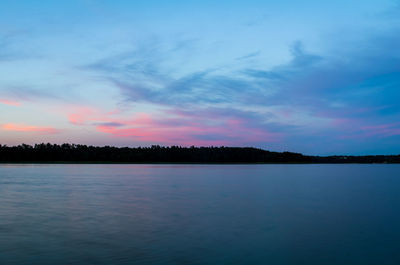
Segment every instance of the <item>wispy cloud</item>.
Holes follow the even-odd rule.
[[[261,53],[261,51],[255,51],[257,52],[252,52],[250,53],[236,58],[235,60],[242,61],[240,60],[245,60],[252,59],[260,55]]]
[[[125,138],[128,144],[133,140],[172,144],[243,144],[261,146],[265,143],[280,143],[287,149],[305,152],[314,146],[335,146],[338,141],[347,146],[363,139],[375,143],[386,144],[399,142],[395,121],[400,119],[400,105],[397,101],[400,95],[400,25],[398,4],[374,1],[360,5],[361,0],[344,10],[344,2],[333,4],[325,2],[290,3],[299,11],[288,10],[285,2],[274,3],[266,1],[252,5],[234,2],[227,11],[225,4],[210,5],[205,2],[197,6],[168,4],[169,12],[158,12],[156,7],[134,1],[101,3],[110,19],[83,12],[80,4],[67,2],[49,6],[36,4],[34,10],[48,8],[45,13],[26,11],[30,16],[26,21],[8,14],[7,8],[1,11],[0,22],[17,28],[15,33],[4,30],[0,32],[0,103],[10,117],[8,121],[30,119],[23,111],[38,111],[37,116],[49,111],[48,121],[59,124],[58,114],[75,134],[91,133],[104,137]],[[51,128],[17,124],[5,124],[4,130],[43,132]],[[10,9],[25,5],[33,5],[23,0],[19,5],[10,5]],[[184,15],[191,9],[199,11],[193,17]],[[340,11],[342,21],[332,21]],[[176,20],[167,18],[167,13],[176,16]],[[268,13],[268,23],[264,23],[264,13]],[[253,26],[243,26],[243,21],[249,21]],[[389,12],[381,12],[390,5]],[[71,28],[70,21],[77,22]],[[6,107],[22,105],[20,108]]]
[[[9,123],[1,125],[1,129],[8,131],[22,132],[29,133],[49,134],[54,134],[59,133],[59,130],[51,127],[32,126],[30,125],[20,124]]]
[[[254,67],[245,59],[256,57],[258,53],[251,53],[231,62],[233,67],[214,67],[181,75],[176,72],[166,70],[163,64],[171,55],[157,50],[152,53],[145,49],[143,53],[138,50],[126,57],[118,56],[104,60],[87,68],[100,74],[119,90],[126,101],[156,104],[164,108],[183,111],[189,109],[196,111],[215,108],[230,110],[237,115],[246,115],[239,118],[245,126],[265,132],[265,140],[271,131],[282,132],[293,137],[302,137],[310,133],[324,135],[326,139],[340,139],[354,131],[348,126],[343,126],[343,121],[359,128],[378,125],[400,117],[400,105],[396,102],[399,96],[400,74],[400,54],[395,47],[400,46],[400,40],[397,27],[393,27],[385,32],[373,32],[365,33],[365,38],[351,46],[341,45],[340,41],[336,41],[334,49],[328,45],[323,53],[309,52],[303,43],[299,41],[293,43],[290,47],[291,61],[271,68]],[[201,132],[198,137],[217,137],[227,134],[217,130],[206,131],[199,129],[206,124],[196,127],[187,127],[195,131]],[[108,132],[117,135],[131,135],[124,128],[112,127]],[[216,115],[216,120],[226,120],[229,115]],[[255,120],[247,109],[254,109],[258,116]],[[370,133],[365,136],[373,138],[377,134]],[[220,122],[216,127],[228,126]],[[382,137],[395,135],[386,133]]]
[[[164,113],[149,114],[147,113],[138,113],[125,117],[121,117],[118,113],[110,112],[106,113],[93,109],[89,111],[83,108],[80,112],[72,114],[73,118],[69,115],[70,122],[75,125],[92,127],[99,131],[114,137],[131,139],[137,141],[176,145],[255,145],[260,142],[266,143],[271,142],[275,142],[282,138],[282,134],[269,131],[261,121],[250,123],[251,119],[255,121],[259,119],[255,113],[252,119],[249,113],[247,114],[232,110],[232,111],[221,109],[199,109],[188,111],[184,111],[177,109],[164,110]]]
[[[3,104],[17,107],[20,106],[21,106],[21,102],[13,100],[5,99],[0,99],[0,104]]]

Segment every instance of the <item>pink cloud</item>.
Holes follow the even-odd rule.
[[[17,101],[5,99],[0,99],[0,103],[3,104],[13,106],[21,106],[21,103]]]
[[[60,132],[57,129],[49,127],[31,126],[30,125],[18,124],[9,123],[7,124],[3,124],[1,127],[3,130],[21,132],[26,132],[48,134],[54,134]]]
[[[74,109],[74,112],[70,113],[67,115],[68,119],[69,122],[74,125],[89,125],[94,123],[109,122],[115,122],[115,119],[110,117],[116,116],[114,115],[118,115],[122,112],[119,110],[114,110],[109,112],[105,112],[97,108],[84,106],[74,106],[67,110],[60,110],[63,112],[70,111],[70,109]]]
[[[101,111],[100,109],[85,107],[75,107],[75,112],[69,114],[68,119],[71,124],[78,125],[93,126],[99,132],[104,133],[116,138],[129,138],[136,141],[150,142],[157,144],[180,145],[186,146],[195,145],[254,145],[260,142],[274,142],[280,140],[283,135],[276,133],[272,133],[263,128],[257,128],[253,126],[254,120],[249,120],[245,117],[238,117],[226,111],[222,112],[211,110],[204,110],[189,112],[177,110],[168,110],[158,114],[142,113],[137,113],[133,115],[122,117],[125,115],[117,110],[110,112]]]
[[[400,135],[400,123],[391,123],[375,125],[362,125],[358,124],[358,126],[355,120],[352,127],[351,124],[347,124],[351,130],[349,128],[349,133],[340,137],[342,139],[364,139],[376,137],[388,137],[393,136]]]
[[[68,114],[68,119],[71,124],[78,125],[83,125],[89,120],[91,120],[93,115],[95,115],[96,111],[95,109],[87,107],[78,107],[74,113],[72,113]]]
[[[391,136],[400,135],[400,123],[391,123],[387,124],[383,124],[371,126],[365,126],[361,128],[366,134],[368,136],[381,136],[386,137]]]
[[[120,137],[131,138],[142,141],[175,145],[182,145],[186,146],[195,145],[227,145],[230,141],[218,140],[206,140],[199,139],[191,134],[201,133],[200,128],[192,127],[180,127],[176,128],[168,127],[162,127],[164,126],[156,127],[120,128],[109,126],[97,126],[98,131],[110,134],[114,137]]]
[[[177,144],[186,146],[195,145],[246,145],[258,142],[273,142],[279,139],[282,135],[255,128],[248,128],[245,120],[236,118],[224,120],[219,116],[217,120],[213,117],[205,117],[197,118],[189,116],[181,116],[177,118],[173,118],[155,119],[148,114],[140,114],[128,121],[114,120],[110,120],[108,124],[99,125],[95,128],[101,132],[110,134],[114,137],[120,137],[131,138],[142,141],[176,145]],[[123,124],[123,126],[116,126],[113,124]]]

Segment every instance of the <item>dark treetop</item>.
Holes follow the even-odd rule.
[[[0,162],[55,162],[78,163],[184,163],[400,163],[400,155],[360,156],[330,156],[326,157],[314,156],[308,156],[297,153],[289,152],[272,152],[260,149],[247,147],[243,148],[235,147],[184,147],[176,146],[166,147],[158,146],[130,148],[125,146],[121,148],[108,146],[101,147],[70,144],[64,144],[60,145],[43,143],[32,146],[24,144],[17,146],[9,147],[4,145],[0,145]]]

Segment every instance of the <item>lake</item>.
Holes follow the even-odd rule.
[[[0,166],[0,264],[147,264],[219,264],[267,264],[271,265],[292,264],[346,264],[379,265],[400,264],[400,165],[208,165],[4,165]]]

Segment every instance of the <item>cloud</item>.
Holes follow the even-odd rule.
[[[119,90],[125,101],[147,103],[185,114],[180,118],[184,120],[188,117],[200,123],[196,125],[186,124],[181,125],[176,119],[170,117],[162,121],[153,121],[156,130],[112,126],[100,127],[104,132],[123,137],[133,137],[136,133],[143,138],[156,140],[155,135],[170,135],[162,140],[167,141],[175,135],[180,135],[180,139],[193,140],[228,139],[231,143],[245,141],[244,137],[234,136],[230,138],[228,132],[218,128],[219,126],[234,129],[223,122],[238,117],[241,121],[241,133],[248,134],[253,130],[265,133],[264,138],[269,139],[271,132],[299,139],[312,135],[321,135],[320,139],[341,139],[370,126],[379,126],[400,118],[400,106],[397,101],[400,95],[400,53],[396,47],[400,46],[400,31],[394,26],[384,31],[362,32],[363,37],[350,43],[351,37],[343,35],[343,40],[334,40],[319,53],[310,52],[302,41],[295,41],[289,48],[291,60],[283,64],[267,68],[260,67],[260,62],[255,68],[246,58],[256,59],[260,52],[250,53],[231,62],[232,66],[209,67],[202,70],[183,73],[165,67],[165,63],[172,54],[163,51],[156,45],[119,56],[110,57],[86,68],[101,75]],[[219,113],[213,113],[216,121],[215,127],[210,126],[201,116],[213,119],[206,111],[212,112],[219,108]],[[365,137],[374,138],[378,133],[364,133]],[[172,124],[168,129],[161,127],[162,122]],[[192,110],[200,114],[192,116],[185,110]],[[389,137],[395,134],[386,132],[381,137]],[[177,130],[173,134],[172,122]],[[199,133],[189,134],[189,129]],[[147,136],[141,134],[143,130],[147,132]],[[243,127],[252,128],[244,131]]]
[[[21,124],[7,123],[8,124],[3,124],[1,127],[1,129],[8,131],[22,132],[31,133],[50,134],[54,134],[59,133],[59,130],[51,127],[32,126],[30,125]]]
[[[351,49],[338,56],[332,55],[328,55],[322,58],[316,67],[315,62],[311,63],[299,64],[295,67],[297,73],[286,77],[280,84],[281,89],[277,95],[273,98],[275,102],[282,103],[288,101],[297,106],[307,106],[320,112],[327,111],[336,112],[337,115],[346,115],[347,117],[358,116],[357,109],[362,108],[372,110],[377,107],[388,106],[392,107],[395,112],[400,111],[400,107],[393,99],[399,96],[399,91],[395,88],[400,85],[400,67],[400,53],[393,49],[395,43],[400,44],[400,37],[395,36],[393,31],[390,36],[379,37],[374,37],[367,40],[369,44],[356,50]],[[284,71],[278,69],[276,74],[284,75]],[[338,107],[336,102],[340,102],[342,107]],[[364,113],[365,118],[372,113]]]
[[[138,102],[146,102],[170,106],[201,104],[247,104],[265,106],[277,105],[282,103],[270,100],[271,96],[285,89],[285,87],[295,76],[299,76],[312,69],[323,62],[323,58],[317,55],[306,53],[301,42],[296,42],[290,47],[293,59],[287,64],[270,69],[259,69],[249,68],[246,62],[232,62],[232,64],[242,66],[239,70],[222,67],[210,67],[204,70],[192,72],[179,76],[164,69],[163,64],[169,54],[163,54],[159,51],[149,52],[148,47],[132,52],[110,57],[88,66],[86,68],[92,71],[99,72],[112,84],[119,89],[127,101]],[[259,52],[244,56],[256,57]]]
[[[400,135],[400,123],[396,122],[398,123],[382,124],[375,126],[366,126],[362,127],[362,130],[365,131],[365,135],[368,136],[378,136],[383,137]]]
[[[21,106],[21,102],[13,100],[4,99],[0,99],[0,103],[3,104],[17,107],[20,106]]]
[[[371,138],[380,139],[384,138],[400,136],[400,123],[396,122],[395,123],[391,123],[375,125],[362,125],[358,127],[351,127],[348,134],[344,135],[341,136],[341,139],[369,139]]]
[[[115,122],[105,122],[101,123],[101,122],[99,123],[93,123],[93,125],[104,127],[120,127],[125,125],[123,123]]]
[[[76,108],[75,106],[74,111],[74,112],[68,114],[68,120],[71,124],[76,125],[85,125],[87,121],[91,116],[96,114],[97,110],[93,108],[87,107],[80,107]]]
[[[171,119],[166,121],[151,120],[148,124],[122,126],[100,125],[95,128],[99,131],[110,134],[114,137],[130,138],[142,142],[153,142],[174,145],[182,145],[186,146],[193,145],[239,145],[246,146],[261,142],[273,142],[280,138],[278,134],[269,133],[264,130],[251,129],[246,127],[241,120],[234,119],[228,120],[223,123],[219,121],[212,125],[200,120],[194,121],[181,121],[177,124],[177,120]]]
[[[124,138],[139,142],[149,142],[162,144],[179,145],[241,145],[245,146],[250,145],[254,146],[259,142],[268,143],[275,142],[282,137],[282,133],[272,132],[267,129],[258,115],[234,110],[224,109],[203,109],[199,108],[188,111],[183,111],[179,109],[164,109],[162,113],[148,114],[150,113],[142,113],[130,114],[126,116],[121,116],[119,112],[104,112],[92,109],[89,111],[85,108],[80,108],[81,112],[75,112],[73,115],[74,119],[69,115],[71,123],[75,125],[93,127],[98,131],[109,135],[116,138]]]
[[[252,59],[260,55],[261,53],[261,51],[257,51],[255,52],[254,52],[247,54],[246,55],[235,58],[235,60],[242,61],[240,60],[245,60]]]

